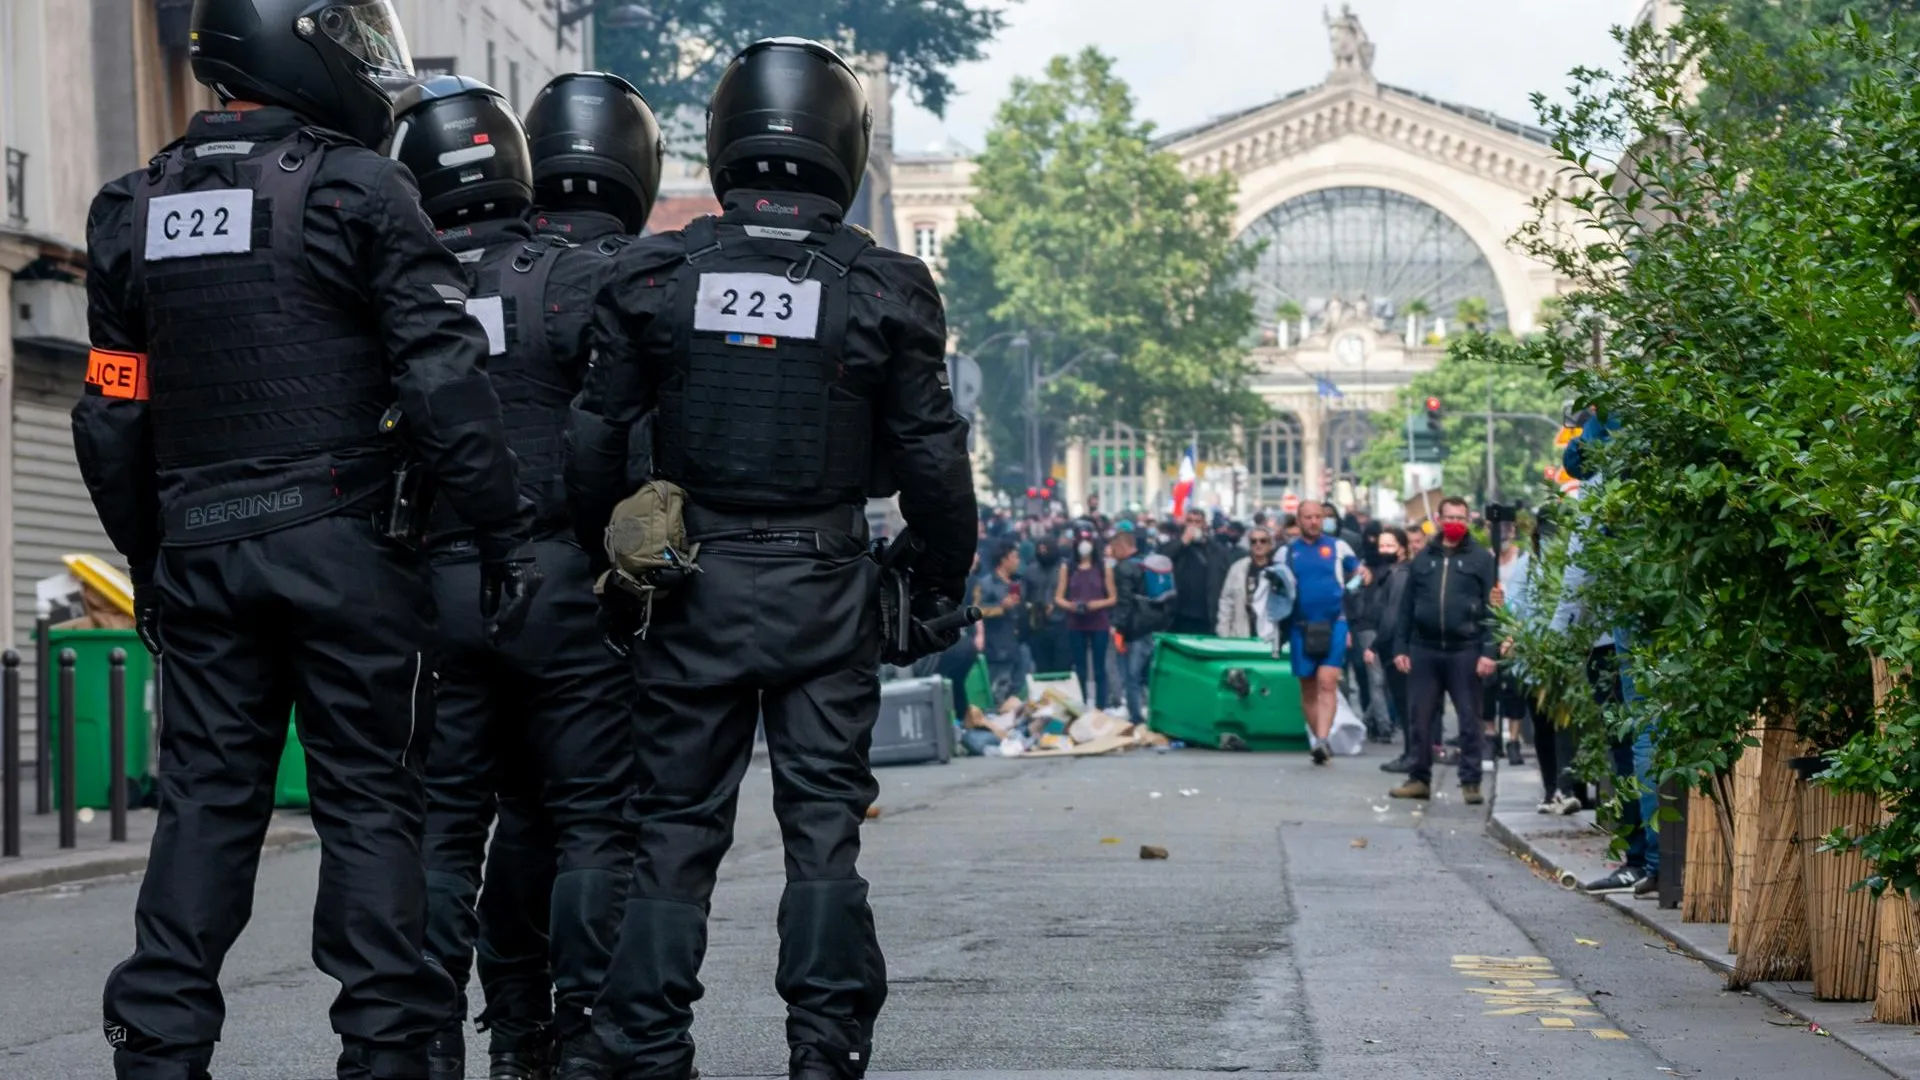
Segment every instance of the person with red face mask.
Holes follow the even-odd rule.
[[[1440,712],[1440,696],[1447,693],[1462,720],[1459,777],[1465,802],[1475,806],[1484,801],[1480,791],[1483,732],[1478,721],[1483,680],[1495,673],[1499,643],[1489,627],[1499,573],[1492,554],[1473,540],[1469,532],[1469,509],[1464,499],[1450,497],[1440,502],[1440,536],[1412,561],[1390,650],[1396,669],[1408,677],[1411,716],[1416,724],[1408,782],[1388,793],[1395,798],[1426,800],[1432,796],[1433,722]]]

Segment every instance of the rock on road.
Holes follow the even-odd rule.
[[[945,767],[882,769],[881,816],[868,824],[864,861],[893,985],[876,1040],[875,1073],[1057,1080],[1257,1072],[1328,1078],[1420,1077],[1426,1080],[1817,1077],[1844,1080],[1886,1075],[1832,1040],[1813,1037],[1758,999],[1721,992],[1718,978],[1616,912],[1538,879],[1484,835],[1483,816],[1450,793],[1418,815],[1389,801],[1373,755],[1314,770],[1303,757],[1180,752],[1059,761],[965,759]],[[0,898],[0,1076],[8,1080],[73,1080],[110,1076],[110,1056],[98,1030],[101,980],[130,947],[135,882],[125,879]],[[227,1034],[213,1061],[219,1080],[316,1080],[329,1075],[335,1049],[325,1016],[334,985],[310,966],[308,928],[318,856],[311,848],[263,859],[253,921],[226,966]],[[709,1077],[782,1075],[782,1005],[772,991],[775,910],[784,873],[764,762],[754,762],[744,793],[738,843],[722,870],[696,1033],[701,1071]],[[485,1036],[470,1037],[472,1076],[483,1075]],[[1167,861],[1141,860],[1142,844],[1168,848]],[[1537,775],[1523,768],[1509,782],[1532,791]]]

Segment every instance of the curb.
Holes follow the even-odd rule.
[[[1819,1025],[1830,1037],[1891,1076],[1905,1080],[1920,1080],[1920,1073],[1906,1071],[1882,1057],[1875,1048],[1844,1027],[1834,1024],[1831,1016],[1816,1016],[1810,998],[1788,991],[1787,984],[1756,982],[1748,987],[1753,994],[1799,1020]],[[1617,895],[1589,896],[1575,888],[1566,891],[1589,901],[1599,901],[1622,913],[1666,941],[1673,950],[1693,958],[1716,973],[1725,976],[1733,970],[1725,954],[1714,953],[1676,935],[1651,913],[1649,903]],[[1532,859],[1536,864],[1549,870],[1556,881],[1570,874],[1555,857],[1513,831],[1497,814],[1497,788],[1488,821],[1489,832],[1509,849]],[[1887,1031],[1889,1025],[1871,1025]],[[1821,1003],[1830,1007],[1838,1003]]]
[[[0,867],[0,895],[93,881],[144,872],[149,860],[149,848],[144,845],[136,850],[116,852],[76,852],[46,857],[48,864],[16,869]],[[318,843],[318,835],[309,827],[283,825],[270,828],[262,843],[262,854],[271,854],[301,849]]]

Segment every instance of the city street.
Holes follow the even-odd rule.
[[[1558,889],[1485,836],[1484,814],[1447,797],[1416,818],[1407,804],[1388,805],[1377,754],[1315,770],[1301,756],[1150,753],[1052,762],[965,758],[945,767],[883,769],[881,815],[868,826],[865,863],[893,981],[876,1048],[876,1072],[1053,1078],[1262,1071],[1325,1078],[1645,1078],[1879,1077],[1885,1073],[1753,996],[1719,992],[1719,978],[1605,904]],[[100,982],[128,947],[135,881],[124,879],[0,898],[0,1075],[9,1080],[73,1080],[107,1076],[109,1055],[98,1029]],[[333,1047],[325,1019],[332,984],[311,968],[306,934],[318,853],[308,848],[264,859],[253,923],[226,967],[229,1032],[213,1063],[220,1080],[311,1080],[330,1075]],[[762,762],[749,777],[736,849],[723,869],[698,1030],[701,1072],[710,1077],[781,1075],[781,1005],[771,990],[782,861]],[[471,1075],[482,1075],[484,1036],[472,1037]],[[1167,848],[1167,861],[1141,860],[1142,844]],[[1512,781],[1537,798],[1530,766]]]

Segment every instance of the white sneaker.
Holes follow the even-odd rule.
[[[1576,813],[1583,809],[1581,801],[1570,794],[1561,794],[1554,800],[1552,812],[1564,816]]]
[[[1536,813],[1541,814],[1551,814],[1556,812],[1557,801],[1554,799],[1549,799],[1538,804],[1536,808]]]

